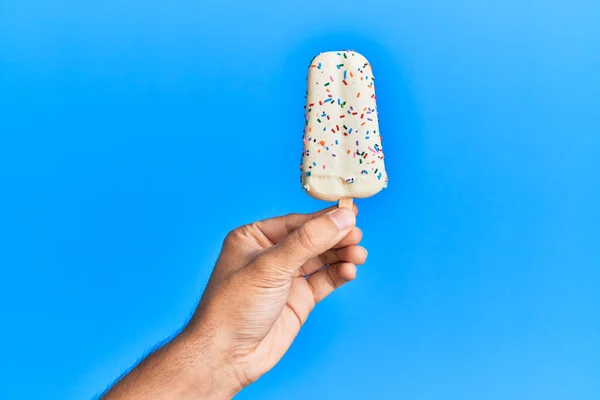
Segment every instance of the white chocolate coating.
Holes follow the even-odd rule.
[[[301,166],[301,179],[303,188],[313,198],[328,201],[336,201],[342,198],[363,198],[372,196],[388,186],[378,122],[373,72],[370,65],[364,56],[352,51],[324,52],[313,59],[309,68],[304,137],[304,147]]]

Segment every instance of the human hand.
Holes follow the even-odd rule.
[[[231,398],[244,387],[255,381],[277,363],[288,349],[314,306],[337,288],[356,277],[356,265],[363,264],[367,256],[366,250],[358,245],[363,234],[355,225],[356,206],[354,210],[330,208],[313,214],[292,214],[258,222],[235,229],[227,236],[208,285],[197,309],[188,325],[175,340],[155,355],[156,360],[147,360],[145,364],[154,364],[147,374],[165,382],[164,374],[169,375],[168,382],[178,379],[187,381],[187,386],[180,383],[177,398],[202,395],[206,398]],[[164,382],[158,391],[145,391],[154,398],[169,397]],[[123,386],[128,386],[130,395],[135,392],[135,376]]]
[[[363,234],[355,225],[355,214],[347,209],[328,209],[315,214],[304,215],[296,214],[275,218],[244,226],[233,231],[228,235],[206,291],[189,327],[196,334],[213,337],[215,347],[222,352],[226,361],[236,370],[240,388],[250,384],[274,366],[286,352],[314,306],[341,285],[354,279],[356,274],[356,265],[364,263],[368,254],[364,248],[357,246]]]

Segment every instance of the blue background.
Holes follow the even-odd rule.
[[[153,345],[175,332],[185,321],[202,292],[226,232],[240,224],[283,213],[312,211],[325,205],[301,193],[299,179],[305,76],[310,58],[321,51],[350,48],[366,54],[374,66],[390,187],[379,195],[360,202],[359,222],[370,257],[355,281],[318,306],[288,354],[276,368],[238,396],[242,399],[600,399],[600,41],[600,2],[572,0],[444,1],[316,1],[135,0],[63,1],[3,0],[0,4],[0,258],[1,271],[0,399],[92,398]]]

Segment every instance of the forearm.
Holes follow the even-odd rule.
[[[232,369],[216,354],[209,340],[199,335],[184,331],[172,341],[150,355],[118,382],[103,398],[107,400],[134,399],[230,399],[241,389],[232,373]]]

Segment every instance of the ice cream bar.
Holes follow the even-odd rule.
[[[385,169],[377,112],[373,71],[365,57],[353,51],[324,52],[313,59],[309,68],[305,112],[304,143],[301,165],[301,181],[304,189],[311,197],[322,200],[331,201],[370,197],[386,187],[388,179]]]

